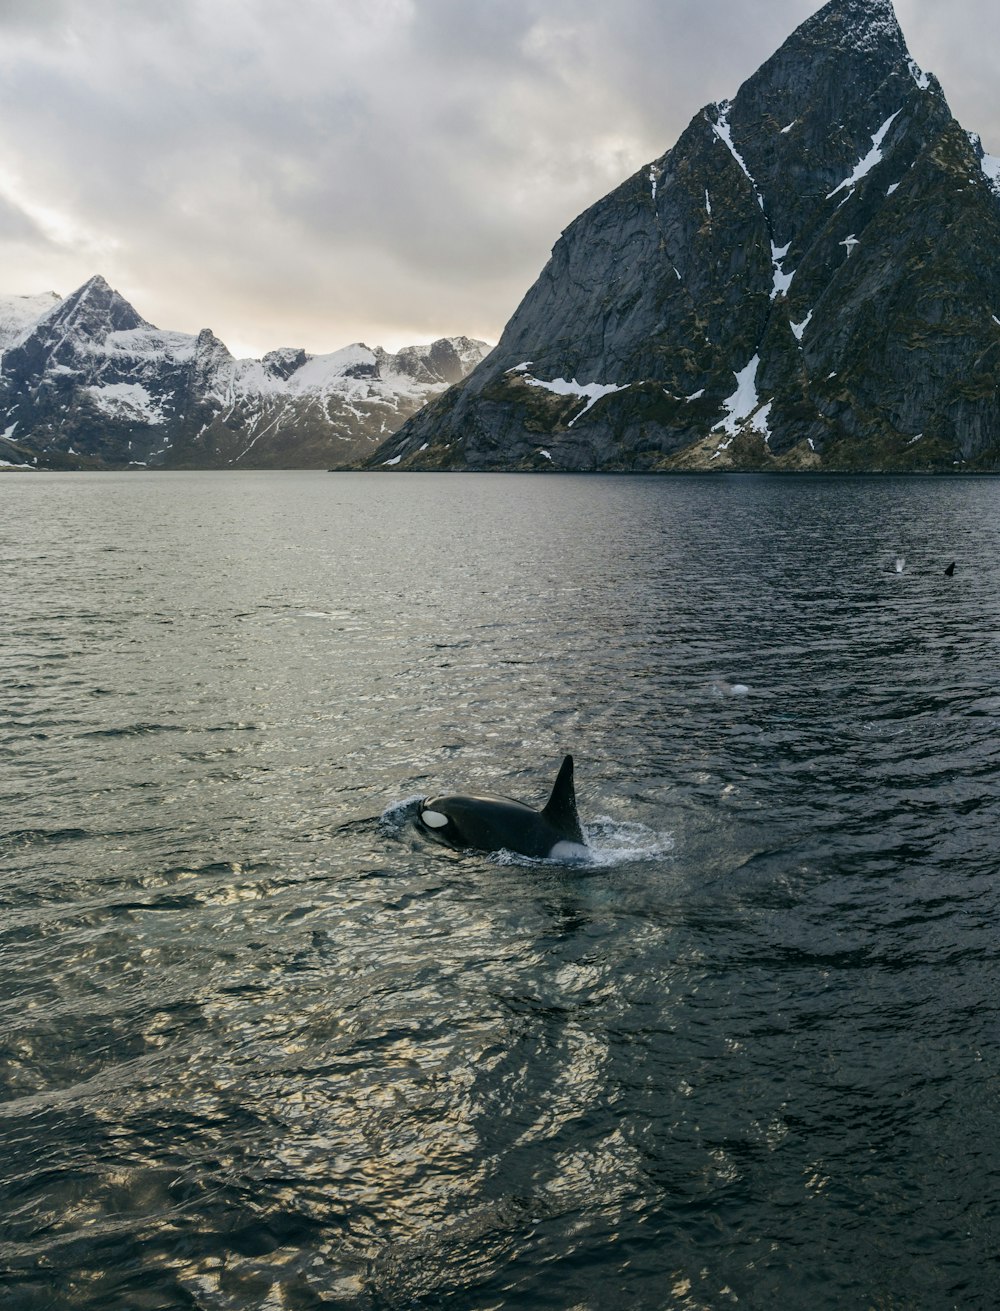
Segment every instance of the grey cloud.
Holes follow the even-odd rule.
[[[962,0],[961,4],[941,5],[925,0],[895,0],[898,15],[913,55],[922,66],[938,75],[953,111],[965,128],[981,134],[987,150],[1000,155],[1000,99],[997,95],[997,63],[1000,50],[1000,7],[991,0]]]
[[[49,0],[48,35],[22,23],[0,50],[0,158],[44,205],[75,217],[92,238],[79,251],[81,282],[102,242],[108,254],[102,271],[125,291],[142,292],[140,312],[169,328],[213,327],[225,339],[251,340],[261,350],[285,342],[328,350],[357,337],[465,331],[495,335],[541,267],[559,232],[580,210],[671,144],[698,108],[736,89],[817,4],[811,0],[537,0],[367,0],[365,6],[294,0],[279,8],[264,0],[181,0],[154,6],[142,0],[93,0],[71,7]],[[954,0],[945,19],[934,0],[897,0],[916,57],[940,75],[958,116],[999,152],[985,49],[998,21],[983,0]],[[24,6],[0,0],[0,29]]]
[[[63,19],[69,9],[69,0],[0,0],[0,29],[12,30],[49,27]]]
[[[18,206],[0,195],[0,242],[8,242],[20,244],[29,243],[37,246],[48,247],[51,243],[35,221]]]

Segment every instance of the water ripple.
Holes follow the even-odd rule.
[[[992,1306],[998,1161],[993,1110],[1000,1092],[996,859],[1000,625],[998,486],[992,480],[513,478],[127,474],[3,480],[3,528],[12,579],[0,649],[4,682],[0,924],[0,1277],[16,1311],[265,1311],[301,1309],[707,1307]],[[445,778],[528,798],[544,795],[551,760],[572,749],[592,859],[583,866],[448,851],[423,841],[410,822],[415,802]]]

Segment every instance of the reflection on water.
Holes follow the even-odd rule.
[[[996,894],[1000,484],[971,480],[130,474],[13,476],[0,480],[5,567],[0,756],[0,1190],[0,1278],[14,1308],[460,1308],[991,1307],[998,1230]],[[451,788],[495,790],[539,804],[569,749],[593,859],[583,867],[452,852],[424,841],[407,821],[412,798]]]

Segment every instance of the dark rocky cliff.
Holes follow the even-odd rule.
[[[811,18],[742,86],[734,99],[698,112],[675,146],[580,216],[565,232],[492,353],[470,376],[415,416],[371,457],[371,467],[480,469],[657,470],[697,468],[939,469],[1000,467],[1000,207],[990,159],[953,118],[940,85],[910,58],[890,0],[833,0]]]

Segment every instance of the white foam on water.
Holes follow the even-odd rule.
[[[672,833],[653,829],[641,823],[617,820],[602,815],[588,824],[585,831],[588,841],[586,864],[592,867],[607,868],[637,862],[658,861],[673,854],[676,842]]]
[[[736,697],[749,695],[751,688],[747,685],[741,682],[732,683],[722,678],[716,678],[711,685],[711,691],[715,697]]]
[[[424,800],[424,795],[416,795],[392,804],[383,811],[378,820],[378,826],[380,831],[390,836],[399,836],[406,827],[415,817]]]
[[[582,870],[607,869],[638,862],[655,862],[672,855],[675,845],[672,833],[657,831],[637,822],[625,822],[602,816],[585,826],[586,847],[571,843],[559,843],[547,859],[532,858],[506,850],[491,853],[489,858],[493,863],[503,866],[561,867]]]

